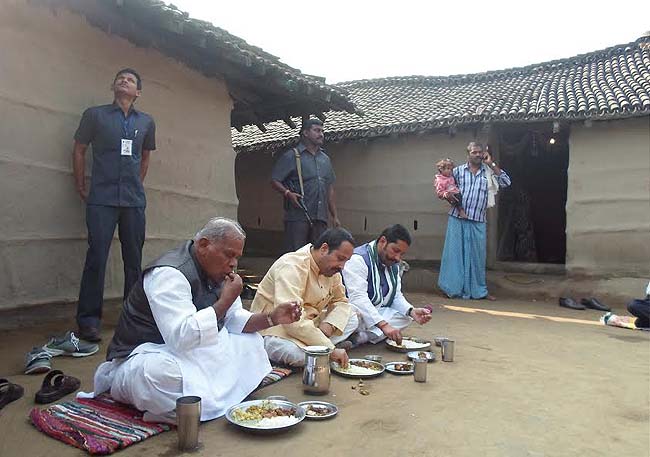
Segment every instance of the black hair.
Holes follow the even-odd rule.
[[[317,125],[321,126],[321,128],[324,124],[323,123],[320,119],[308,119],[304,121],[303,122],[300,131],[301,136],[305,132],[303,131],[309,130],[312,126]]]
[[[389,243],[393,243],[399,240],[403,241],[410,246],[412,241],[409,231],[401,224],[395,224],[384,229],[379,237],[385,237]]]
[[[312,244],[315,249],[319,249],[326,242],[329,248],[328,254],[329,253],[339,248],[343,242],[348,242],[355,246],[355,241],[350,232],[343,228],[339,227],[329,229],[322,233],[320,237]]]
[[[137,81],[137,89],[140,90],[142,89],[142,83],[141,78],[138,72],[131,68],[124,68],[117,72],[114,79],[113,83],[116,83],[115,82],[120,75],[126,73],[131,74],[135,76]]]

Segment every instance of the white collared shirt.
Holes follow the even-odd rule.
[[[346,262],[344,269],[342,273],[350,302],[359,312],[363,321],[369,329],[384,319],[377,309],[382,306],[375,307],[372,303],[368,295],[368,268],[362,256],[358,254],[353,254],[349,261]],[[401,289],[401,277],[398,275],[396,287],[397,288],[391,308],[406,316],[409,310],[412,306],[403,295]],[[389,287],[388,293],[384,298],[384,303],[391,295],[391,280],[386,276]],[[383,274],[387,276],[388,269],[385,268]]]

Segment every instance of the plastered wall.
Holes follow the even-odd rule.
[[[593,123],[589,129],[581,123],[573,124],[570,132],[567,208],[567,248],[566,269],[571,274],[650,277],[650,119],[645,117]],[[446,227],[446,204],[433,196],[431,181],[434,170],[433,164],[440,158],[451,156],[459,164],[466,159],[465,147],[473,136],[471,131],[460,132],[454,137],[442,134],[390,138],[326,145],[337,175],[336,190],[340,218],[344,226],[350,229],[359,241],[365,241],[390,224],[398,222],[407,226],[415,239],[406,259],[440,260]],[[236,166],[237,186],[240,203],[238,217],[249,233],[248,245],[252,254],[275,255],[281,251],[282,229],[282,197],[270,189],[269,182],[273,159],[270,153],[239,154]],[[496,209],[488,210],[488,262],[494,255],[497,205]]]
[[[567,270],[573,274],[624,275],[650,277],[650,117],[594,123],[589,129],[580,123],[572,126],[570,141],[570,153],[567,207]]]
[[[442,158],[451,157],[459,163],[466,161],[466,146],[473,138],[472,132],[466,131],[451,137],[446,134],[413,135],[396,138],[385,138],[364,142],[352,142],[326,145],[327,152],[331,159],[337,176],[336,186],[337,204],[340,219],[343,225],[351,231],[358,241],[365,241],[375,236],[385,227],[394,223],[401,223],[411,231],[414,241],[408,253],[408,259],[429,260],[440,260],[446,228],[448,206],[434,195],[432,182],[435,170],[434,164]],[[252,254],[274,254],[279,251],[282,238],[282,196],[270,189],[270,175],[274,160],[269,153],[239,154],[236,166],[237,191],[240,203],[238,213],[240,221],[249,232],[247,243]]]
[[[85,208],[76,193],[73,182],[71,157],[72,139],[82,112],[88,106],[112,102],[109,86],[116,71],[124,67],[135,67],[143,77],[143,94],[136,106],[154,116],[157,126],[157,151],[153,152],[145,185],[148,201],[145,261],[181,240],[193,235],[203,222],[216,214],[236,218],[237,204],[233,175],[234,159],[230,134],[231,99],[223,82],[207,78],[154,50],[138,48],[121,38],[109,35],[87,24],[83,18],[64,9],[51,9],[25,1],[0,0],[0,177],[0,309],[36,303],[76,300],[86,249]],[[118,240],[112,247],[106,279],[106,297],[120,297],[122,288],[122,267]]]

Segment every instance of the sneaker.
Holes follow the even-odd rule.
[[[58,356],[62,356],[83,357],[95,354],[99,349],[99,345],[94,343],[89,343],[79,339],[73,332],[69,331],[62,337],[54,337],[42,348],[46,351],[53,357]]]
[[[25,374],[40,374],[45,373],[51,370],[51,361],[52,355],[44,349],[40,347],[35,347],[26,355],[25,362]]]

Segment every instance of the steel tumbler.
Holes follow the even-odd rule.
[[[446,362],[454,362],[454,351],[455,341],[453,340],[446,339],[441,342],[442,356],[442,360]]]
[[[176,412],[178,443],[178,449],[181,451],[190,451],[196,449],[199,444],[198,436],[201,413],[201,397],[195,396],[185,396],[177,399],[176,404]]]
[[[414,360],[414,378],[415,382],[426,382],[427,378],[427,368],[428,360],[425,358],[418,358]]]

